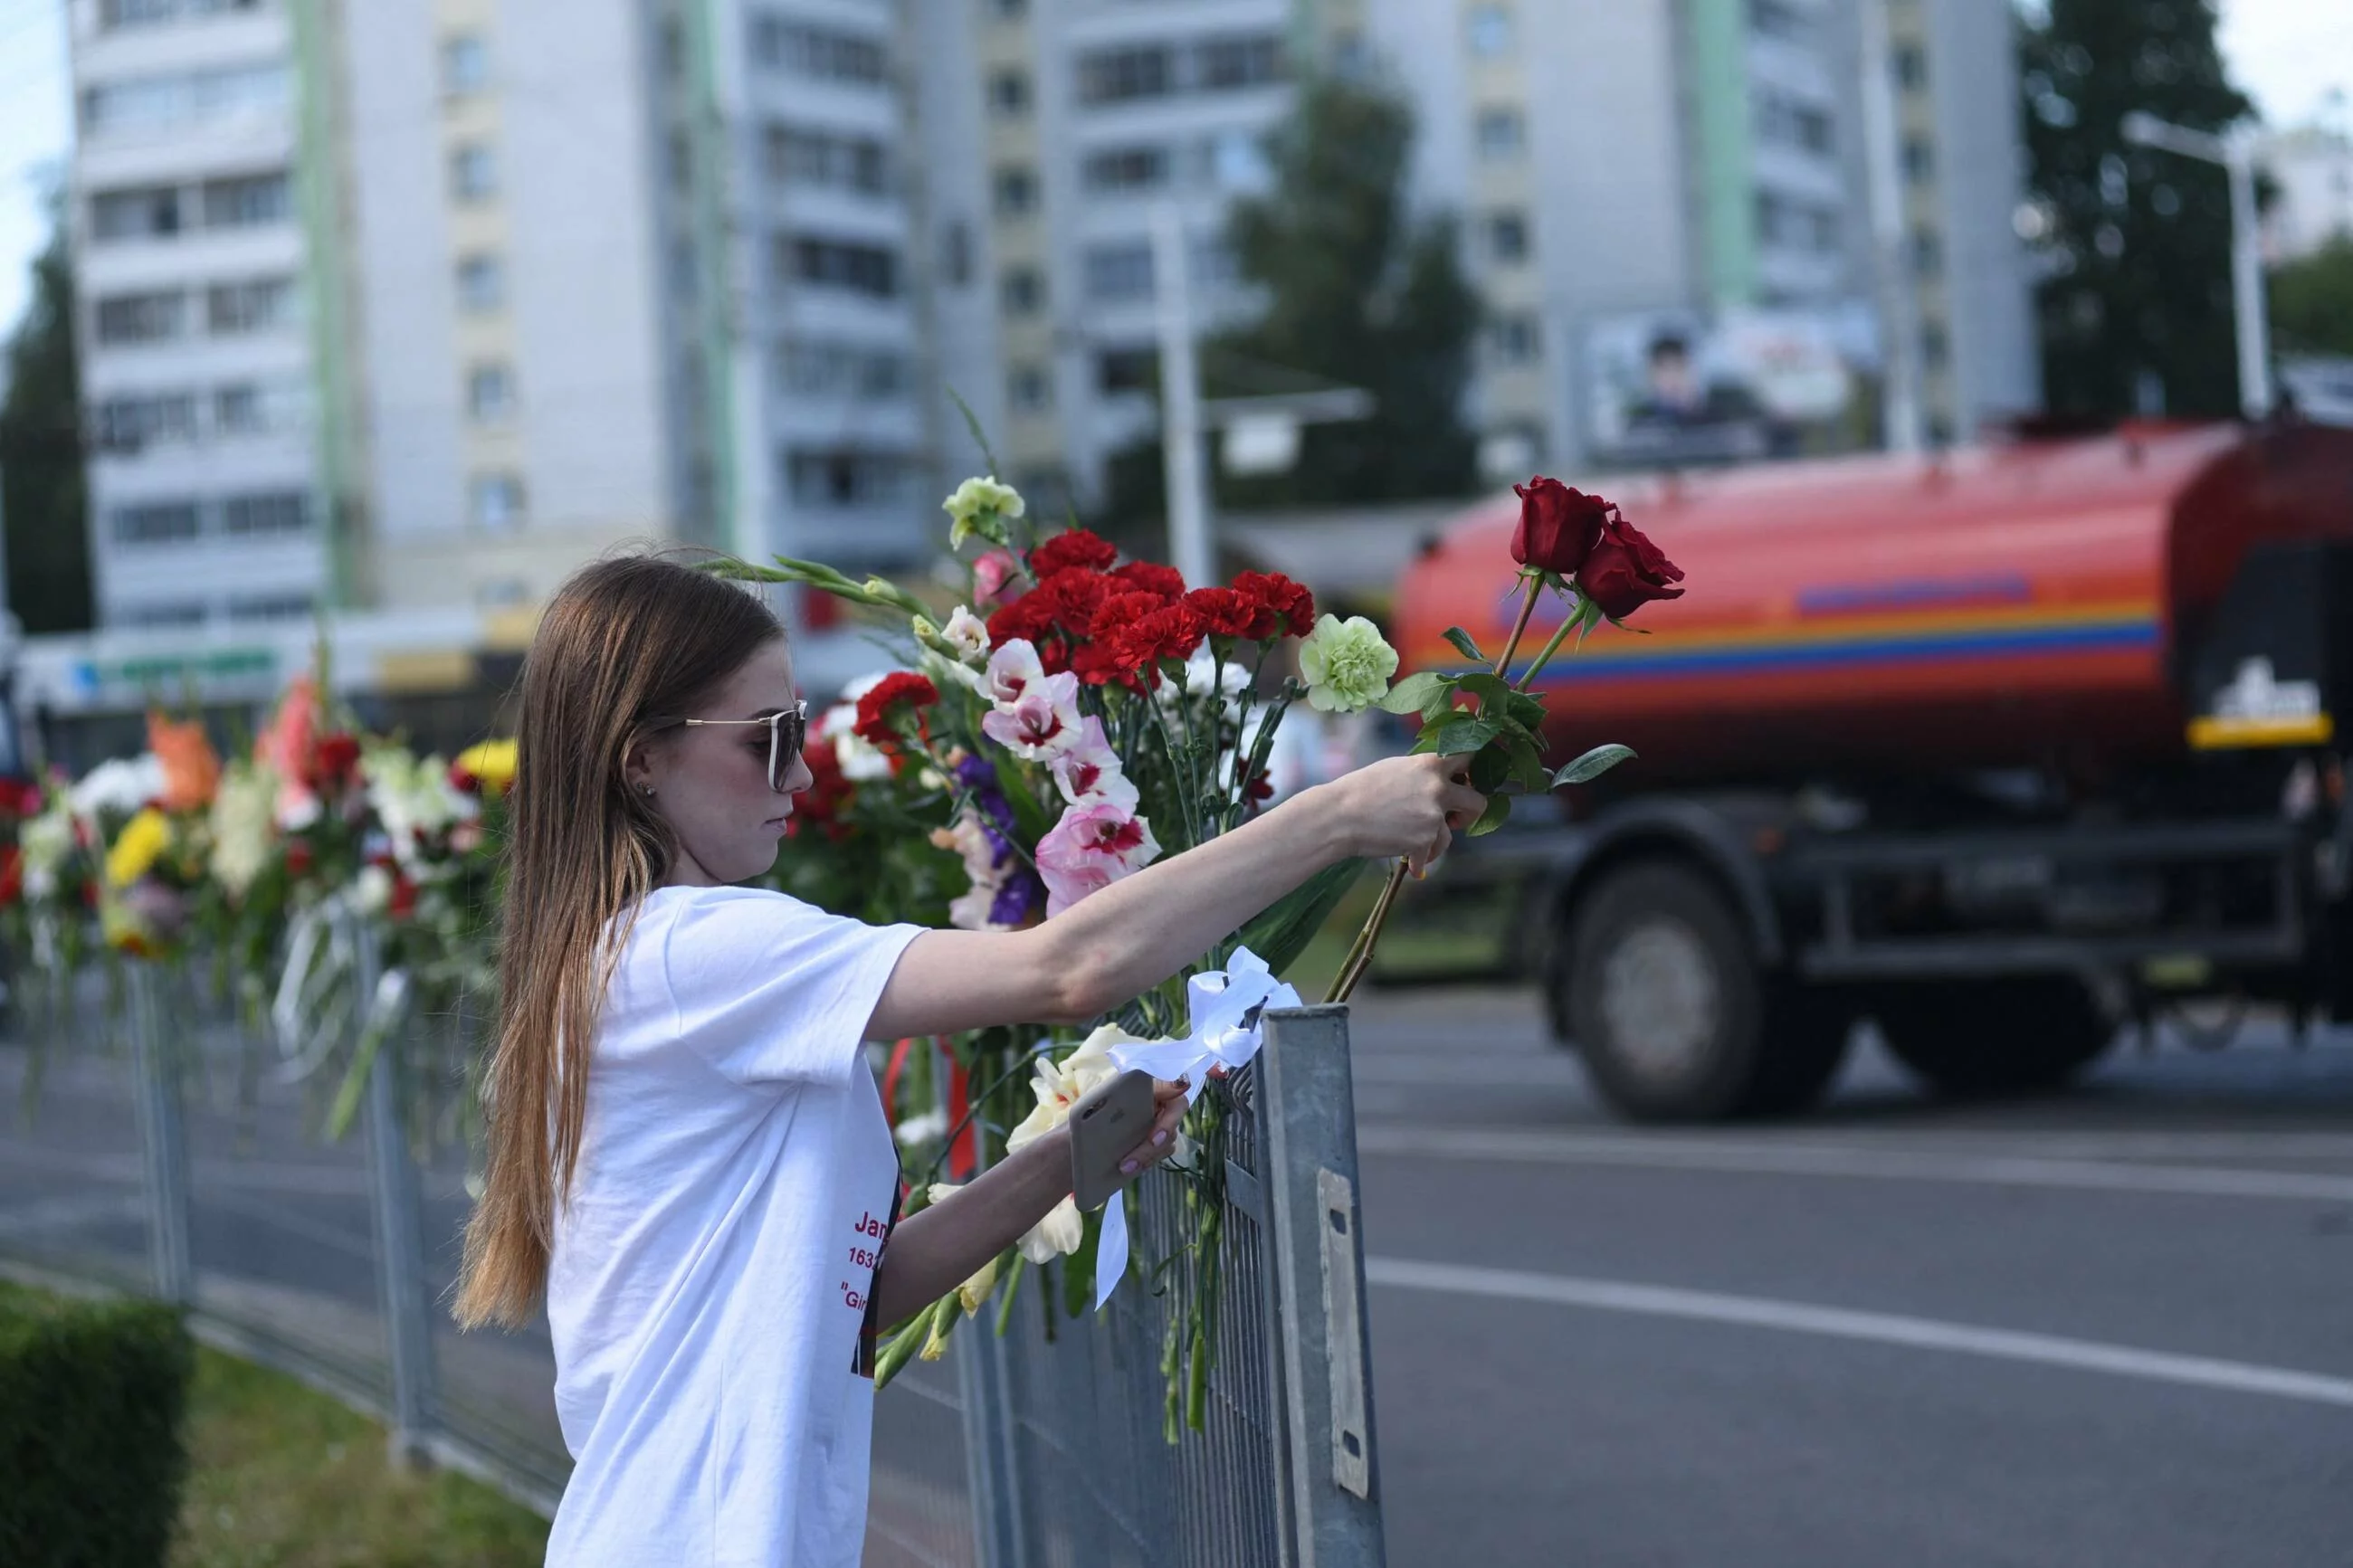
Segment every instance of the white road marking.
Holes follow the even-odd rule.
[[[1460,1160],[1597,1165],[1860,1179],[1919,1181],[2200,1196],[2353,1203],[2353,1175],[2200,1166],[2168,1166],[2047,1158],[2034,1155],[1976,1154],[1831,1145],[1440,1128],[1375,1122],[1358,1128],[1358,1149],[1368,1153]]]
[[[2353,1409],[2353,1379],[2212,1358],[2179,1355],[2073,1338],[1989,1329],[1932,1319],[1836,1309],[1777,1300],[1374,1256],[1365,1261],[1369,1283],[1392,1288],[1751,1327],[2098,1373],[2136,1379],[2277,1397]]]

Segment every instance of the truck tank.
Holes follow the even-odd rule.
[[[2200,633],[2249,549],[2262,541],[2353,537],[2353,431],[2286,424],[2254,431],[2236,426],[2139,426],[2088,439],[2008,441],[1921,458],[1880,457],[1605,481],[1599,488],[1688,572],[1684,598],[1643,606],[1626,631],[1606,625],[1555,659],[1546,679],[1556,752],[1616,740],[1636,748],[1641,784],[2038,765],[2100,773],[2186,755],[2184,671]],[[1508,494],[1468,510],[1402,577],[1396,607],[1405,668],[1462,668],[1442,632],[1460,624],[1491,652],[1501,647],[1515,608],[1508,549],[1519,503]],[[1531,654],[1561,615],[1548,599],[1522,647]]]

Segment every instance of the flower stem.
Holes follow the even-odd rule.
[[[1530,689],[1541,671],[1557,651],[1578,619],[1576,608],[1571,610],[1556,630],[1546,645],[1513,689],[1525,692]]]

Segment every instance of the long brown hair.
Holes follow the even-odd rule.
[[[526,1321],[544,1290],[558,1205],[568,1196],[583,1135],[590,1056],[603,995],[622,942],[607,940],[607,926],[665,878],[677,847],[668,825],[626,784],[623,761],[652,716],[691,711],[783,629],[766,605],[735,584],[656,553],[605,558],[575,573],[548,603],[523,666],[501,939],[496,1037],[483,1087],[488,1151],[483,1191],[467,1228],[455,1316],[461,1326]]]

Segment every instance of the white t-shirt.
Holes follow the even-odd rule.
[[[551,1568],[661,1563],[713,1568],[855,1568],[861,1553],[871,1452],[872,1384],[853,1371],[872,1275],[897,1188],[896,1152],[860,1047],[864,1026],[915,926],[871,927],[773,892],[731,888],[663,888],[646,897],[605,998],[591,1063],[585,1129],[569,1207],[558,1216],[547,1291],[561,1429],[575,1465],[548,1541]]]

